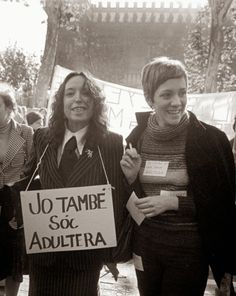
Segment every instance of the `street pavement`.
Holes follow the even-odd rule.
[[[139,296],[137,288],[135,273],[132,261],[129,262],[124,264],[118,264],[119,274],[118,279],[119,280],[115,281],[111,274],[107,269],[103,268],[101,272],[100,279],[99,284],[100,282],[100,288],[101,296]],[[207,287],[204,296],[214,296],[216,295],[215,291],[216,287],[214,280],[209,276]],[[24,276],[24,281],[22,282],[18,296],[28,296],[28,288],[29,280],[28,276]],[[66,295],[66,291],[64,296],[70,296]],[[0,293],[0,296],[4,295]]]

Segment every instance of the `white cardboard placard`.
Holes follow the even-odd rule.
[[[113,206],[112,197],[112,190],[110,185],[98,185],[96,186],[78,187],[55,189],[28,191],[21,192],[21,200],[23,216],[26,247],[27,254],[50,252],[80,250],[93,249],[113,247],[117,245],[115,227]]]

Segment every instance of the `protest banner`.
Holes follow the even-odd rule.
[[[142,90],[128,87],[96,79],[96,80],[101,86],[106,97],[106,103],[108,107],[108,120],[110,129],[115,132],[119,133],[126,137],[136,125],[135,112],[149,111],[151,110],[145,100]],[[198,119],[215,126],[224,131],[230,139],[234,136],[234,132],[232,126],[236,112],[236,92],[222,92],[220,93],[196,94],[188,94],[188,102],[187,109],[195,113]],[[66,75],[70,73],[72,70],[64,68],[58,65],[55,68],[51,86],[49,102],[48,103],[48,115],[51,111],[51,105],[55,94]]]
[[[117,245],[113,207],[111,185],[98,185],[94,186],[78,187],[56,189],[27,191],[21,192],[21,198],[24,226],[26,249],[28,254],[49,252],[66,251],[95,249],[113,247]]]

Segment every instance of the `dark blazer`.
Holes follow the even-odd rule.
[[[57,162],[57,148],[52,140],[51,141],[39,168],[39,175],[42,189],[51,189],[67,187],[74,187],[104,184],[107,183],[100,159],[97,147],[88,140],[87,140],[82,154],[73,168],[66,184],[64,186]],[[123,222],[123,218],[126,213],[125,206],[128,197],[124,189],[123,182],[123,175],[119,164],[123,154],[123,144],[121,135],[109,132],[104,137],[100,145],[99,145],[104,162],[108,178],[110,183],[114,188],[112,193],[117,236],[118,236]],[[68,266],[78,270],[85,270],[98,265],[106,261],[110,261],[113,259],[110,257],[111,249],[98,249],[94,250],[87,250],[68,252],[61,252],[37,254],[30,255],[31,263],[41,265],[64,266]],[[33,147],[30,160],[26,167],[25,174],[30,177],[38,161],[49,141],[49,131],[47,127],[36,131],[34,135],[33,143]],[[93,153],[92,157],[87,156],[90,149]]]
[[[186,161],[189,178],[189,184],[188,188],[193,194],[197,212],[197,217],[199,225],[199,229],[202,236],[205,249],[210,264],[214,273],[217,283],[224,272],[236,273],[236,264],[235,255],[236,251],[235,234],[236,228],[235,189],[235,173],[234,160],[230,144],[224,132],[214,127],[200,121],[196,117],[193,113],[189,112],[190,116],[190,123],[188,129],[186,143]],[[127,138],[127,143],[131,142],[133,146],[139,148],[143,132],[147,125],[147,121],[150,114],[149,112],[137,114],[137,120],[138,124]]]
[[[234,138],[230,139],[230,143],[232,149],[233,148]]]

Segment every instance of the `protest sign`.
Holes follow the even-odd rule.
[[[97,185],[95,186],[77,187],[57,189],[26,191],[21,192],[21,200],[25,234],[26,250],[28,254],[50,252],[80,250],[106,248],[116,246],[116,237],[112,197],[111,185]]]

